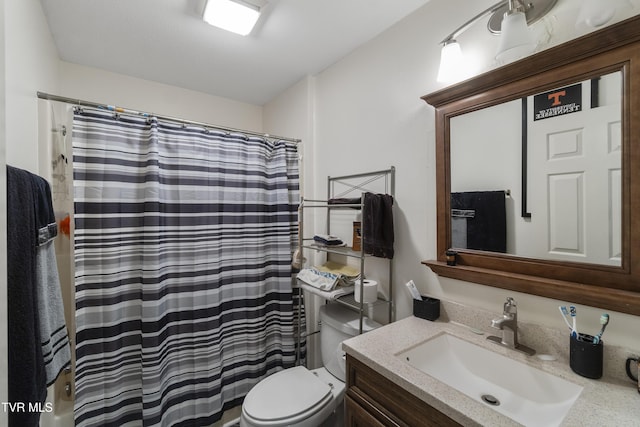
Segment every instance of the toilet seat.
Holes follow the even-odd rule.
[[[286,369],[270,376],[260,382],[247,394],[242,407],[243,415],[249,419],[252,424],[264,426],[276,426],[286,424],[294,424],[308,418],[330,404],[334,398],[331,388],[327,383],[318,378],[315,374],[304,367],[299,366],[292,368]]]

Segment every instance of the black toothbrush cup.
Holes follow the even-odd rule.
[[[592,379],[598,379],[602,377],[603,371],[603,341],[599,340],[594,344],[594,336],[586,334],[578,333],[570,335],[570,366],[573,371],[581,376]]]

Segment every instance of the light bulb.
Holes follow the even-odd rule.
[[[458,42],[452,39],[444,44],[441,51],[441,57],[437,81],[447,83],[453,83],[461,80],[465,77],[464,63],[464,59],[461,48]]]
[[[520,58],[534,51],[535,47],[535,41],[527,25],[525,13],[521,12],[513,12],[505,15],[504,20],[503,18],[499,47],[495,58],[500,61],[507,62]]]

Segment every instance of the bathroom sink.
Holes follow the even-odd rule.
[[[582,387],[550,374],[446,333],[444,333],[395,355],[414,367],[504,415],[526,426],[556,426],[560,424],[582,391]]]

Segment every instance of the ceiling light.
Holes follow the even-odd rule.
[[[260,14],[260,7],[242,0],[207,0],[204,11],[203,20],[209,24],[244,36],[250,33],[257,21]]]
[[[458,81],[460,75],[447,77],[441,74],[448,70],[454,74],[461,72],[464,67],[452,68],[442,62],[449,59],[450,53],[444,50],[461,49],[456,39],[464,32],[479,20],[490,15],[487,26],[490,33],[501,34],[500,45],[496,58],[500,61],[509,61],[520,57],[532,52],[535,48],[535,42],[527,27],[545,16],[556,4],[558,0],[502,0],[470,19],[451,33],[441,42],[442,46],[441,63],[438,77],[438,81]],[[459,59],[459,63],[463,65],[463,59]]]

